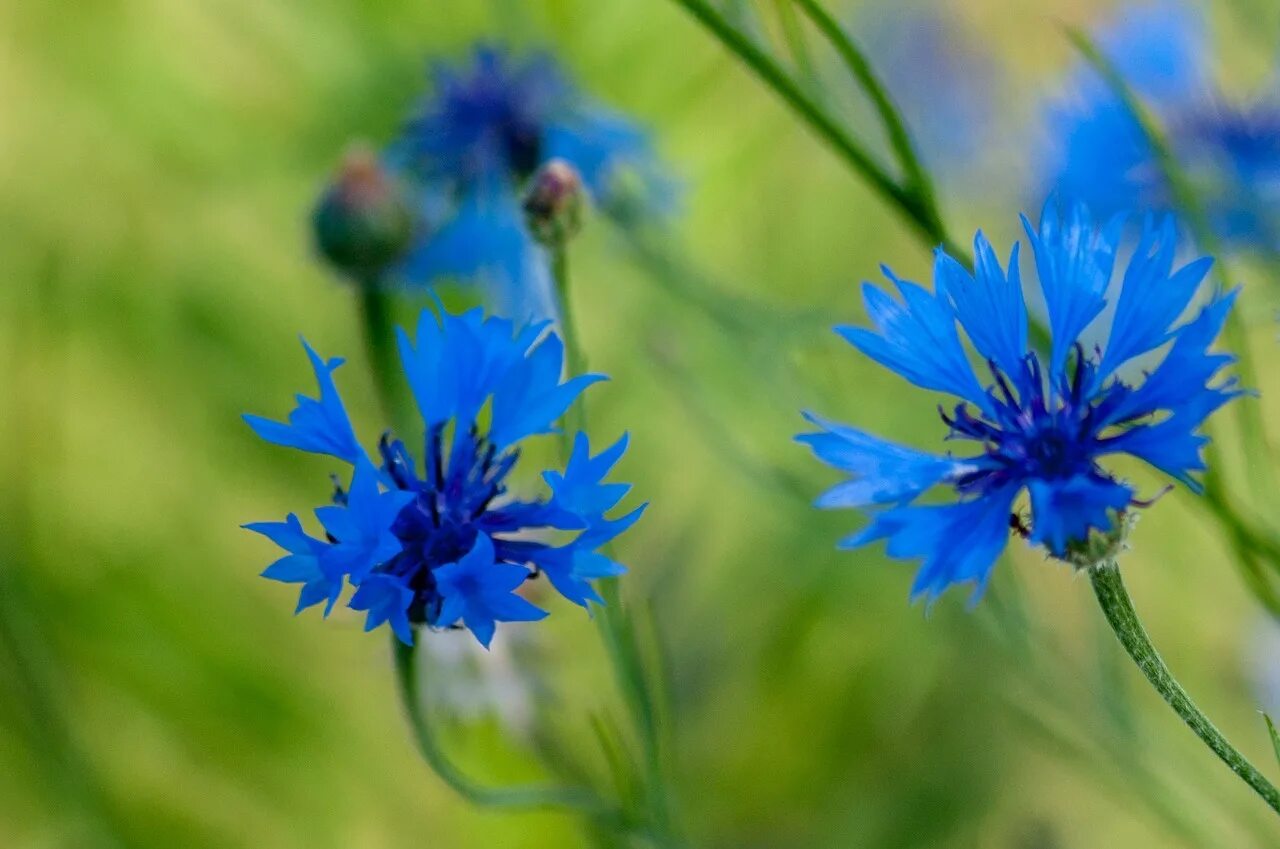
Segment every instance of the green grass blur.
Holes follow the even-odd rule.
[[[339,380],[362,434],[380,429],[351,294],[312,258],[306,224],[311,202],[351,138],[385,142],[422,88],[425,57],[457,55],[476,38],[553,46],[593,94],[647,121],[688,193],[672,251],[709,275],[718,291],[760,304],[768,320],[732,335],[634,260],[606,226],[588,226],[574,259],[577,312],[592,366],[614,377],[590,397],[597,439],[630,430],[633,445],[620,473],[652,507],[622,544],[628,600],[654,609],[670,664],[679,808],[696,846],[1070,849],[1109,846],[1268,846],[1280,837],[1263,806],[1189,735],[1113,648],[1084,581],[1016,545],[976,610],[955,591],[928,613],[906,603],[911,570],[876,551],[836,552],[834,544],[859,518],[814,512],[806,501],[834,479],[792,442],[804,407],[932,448],[941,434],[930,397],[853,355],[825,326],[862,319],[855,287],[884,261],[919,280],[930,260],[897,219],[673,4],[654,0],[437,2],[46,0],[0,5],[0,584],[8,637],[0,649],[0,847],[33,847],[563,847],[583,841],[568,817],[482,813],[459,803],[415,757],[396,697],[386,639],[362,634],[354,614],[290,616],[294,591],[258,578],[273,549],[238,526],[320,502],[329,465],[258,443],[238,418],[244,410],[279,415],[310,379],[296,336],[350,359]],[[1261,613],[1243,589],[1215,527],[1179,492],[1143,519],[1124,567],[1139,607],[1173,668],[1240,748],[1275,773],[1247,666]],[[955,5],[1003,66],[1012,115],[1027,119],[1034,98],[1072,58],[1057,21],[1089,24],[1107,4],[979,2]],[[556,729],[589,751],[588,712],[618,710],[590,621],[560,604],[538,635]],[[945,205],[958,235],[982,226],[1000,246],[1015,236],[1028,152],[1016,146],[998,181],[949,192]],[[1243,1],[1214,18],[1218,40],[1236,45],[1227,74],[1256,80],[1280,23],[1276,11]],[[458,757],[489,777],[536,776],[532,757],[488,720],[450,737]],[[1244,306],[1262,366],[1273,360],[1275,283],[1250,269]],[[1232,453],[1230,416],[1221,416],[1229,481],[1244,495],[1245,469],[1271,460]],[[1280,384],[1265,370],[1262,402],[1273,413]]]

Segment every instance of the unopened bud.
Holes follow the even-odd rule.
[[[313,215],[315,238],[321,254],[339,270],[360,280],[374,279],[405,254],[413,241],[417,227],[417,215],[406,190],[397,178],[384,167],[373,150],[362,144],[348,149],[335,179],[318,202]]]
[[[529,231],[538,242],[549,246],[562,245],[582,228],[584,191],[581,179],[576,169],[564,159],[554,159],[541,166],[531,179],[523,204]]]

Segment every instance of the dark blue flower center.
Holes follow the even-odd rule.
[[[402,509],[391,529],[404,548],[382,571],[401,577],[416,596],[408,611],[412,622],[434,624],[441,602],[433,575],[434,568],[460,560],[473,547],[479,530],[476,523],[494,500],[505,492],[505,479],[518,458],[517,450],[498,454],[493,445],[475,431],[455,435],[451,450],[446,448],[443,425],[436,425],[428,432],[422,477],[418,476],[413,460],[402,442],[385,435],[379,445],[386,474],[399,489],[416,493],[417,498]]]
[[[1096,371],[1096,363],[1085,358],[1078,346],[1074,369],[1054,387],[1048,387],[1039,359],[1033,352],[1024,359],[1022,372],[1011,379],[993,363],[988,364],[996,383],[988,392],[991,409],[975,414],[966,403],[959,404],[951,415],[940,409],[941,417],[951,430],[948,438],[971,439],[984,445],[984,455],[975,461],[976,469],[958,480],[955,485],[959,492],[981,494],[1000,487],[1033,479],[1058,480],[1085,474],[1103,474],[1095,462],[1100,439],[1099,409],[1115,391],[1125,391],[1118,382],[1091,396],[1087,392]]]

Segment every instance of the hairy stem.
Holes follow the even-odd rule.
[[[1280,791],[1257,770],[1239,751],[1234,748],[1196,705],[1172,674],[1152,644],[1135,610],[1122,580],[1119,568],[1113,561],[1101,563],[1089,570],[1090,578],[1101,609],[1126,651],[1152,686],[1182,719],[1187,726],[1235,773],[1242,779],[1276,812],[1280,814]]]

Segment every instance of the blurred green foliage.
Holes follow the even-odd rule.
[[[929,398],[849,353],[825,326],[861,318],[854,285],[887,260],[905,274],[925,275],[930,259],[892,216],[673,4],[576,0],[476,3],[96,0],[79,4],[11,3],[0,8],[0,350],[0,602],[0,845],[16,847],[531,847],[579,845],[575,823],[558,815],[492,815],[465,808],[415,759],[397,702],[386,640],[363,635],[353,615],[291,617],[292,591],[256,577],[272,551],[237,525],[319,502],[327,466],[256,442],[238,418],[246,409],[280,415],[309,378],[296,334],[352,362],[338,375],[354,417],[367,435],[380,428],[351,295],[311,257],[305,214],[351,137],[385,142],[422,88],[425,57],[456,55],[477,37],[553,46],[593,93],[648,122],[689,193],[671,263],[647,261],[605,226],[588,226],[574,261],[578,316],[592,365],[614,377],[590,399],[601,439],[629,429],[633,447],[620,472],[653,507],[622,543],[628,599],[655,612],[670,665],[680,811],[697,846],[924,847],[1269,846],[1278,832],[1254,798],[1202,750],[1118,659],[1083,581],[1019,548],[974,611],[957,592],[926,614],[906,604],[910,569],[873,553],[833,550],[857,517],[816,513],[806,501],[831,480],[790,439],[805,407],[931,447],[941,434]],[[1211,524],[1178,493],[1142,522],[1125,569],[1155,638],[1192,693],[1258,764],[1270,760],[1241,658],[1255,616]],[[589,755],[588,716],[619,710],[587,617],[560,605],[539,633],[542,714]],[[1104,5],[1057,2],[1015,12],[985,0],[962,9],[1009,71],[1019,117],[1071,58],[1054,16],[1087,26]],[[958,234],[982,224],[999,245],[1013,237],[1026,162],[1000,162],[1006,183],[943,199]],[[455,730],[450,745],[483,776],[533,775],[532,758],[493,721]],[[1270,362],[1275,288],[1251,270],[1245,304],[1257,359]],[[740,322],[711,319],[678,279],[681,265],[707,275]],[[1267,17],[1237,72],[1255,69],[1277,22]],[[1220,38],[1249,29],[1224,12]]]

